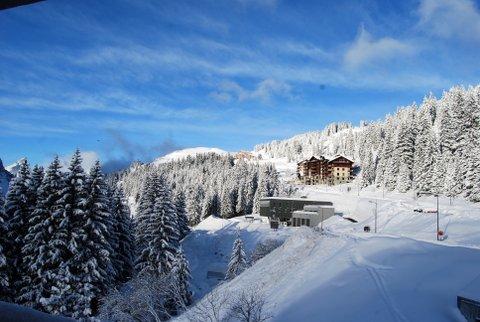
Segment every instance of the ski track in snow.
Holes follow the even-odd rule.
[[[394,300],[390,296],[384,279],[380,271],[381,270],[388,270],[393,268],[386,266],[374,263],[366,259],[362,256],[355,250],[351,250],[351,256],[353,264],[359,267],[366,269],[373,281],[382,299],[389,311],[392,317],[396,321],[400,322],[404,322],[409,321],[401,312],[396,305]]]

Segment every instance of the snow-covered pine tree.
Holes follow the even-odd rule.
[[[383,187],[384,185],[385,171],[385,165],[386,167],[384,155],[385,155],[385,140],[382,140],[382,141],[378,150],[377,157],[377,164],[375,176],[375,185],[378,187]]]
[[[412,175],[414,158],[415,144],[415,132],[412,126],[415,121],[414,114],[415,116],[415,107],[410,107],[402,111],[404,115],[400,125],[396,149],[399,159],[399,166],[400,164],[397,180],[397,189],[401,192],[406,192],[412,188]]]
[[[234,243],[232,251],[225,278],[227,280],[231,280],[237,276],[247,268],[247,261],[246,254],[244,249],[243,242],[238,234]]]
[[[188,189],[187,193],[186,202],[186,207],[187,213],[189,217],[189,220],[192,226],[197,224],[201,221],[202,215],[202,197],[203,191],[202,193],[201,188],[198,184],[198,186],[192,186]]]
[[[9,300],[10,296],[10,292],[9,285],[10,287],[9,278],[9,273],[7,260],[5,252],[5,248],[8,244],[7,235],[8,232],[6,224],[6,219],[4,207],[5,202],[2,190],[0,186],[0,301],[5,301]]]
[[[22,256],[23,266],[27,268],[23,275],[24,281],[23,286],[19,294],[19,302],[42,311],[51,312],[48,307],[48,299],[50,298],[52,289],[56,288],[58,270],[63,260],[62,254],[65,254],[66,244],[66,234],[64,230],[59,227],[61,220],[54,216],[64,185],[59,159],[57,156],[49,166],[41,183],[37,190],[36,205],[29,222],[28,232],[24,240],[24,244],[22,248]]]
[[[361,185],[362,187],[366,187],[374,183],[375,181],[375,165],[376,165],[373,159],[373,155],[371,149],[369,149],[366,153],[365,159],[362,164],[362,170]]]
[[[90,306],[93,292],[93,286],[86,281],[88,273],[83,271],[86,259],[85,253],[87,250],[83,248],[85,241],[88,237],[84,229],[86,222],[87,190],[86,187],[86,176],[81,164],[82,160],[80,151],[77,149],[73,155],[65,177],[65,186],[61,192],[62,198],[57,202],[58,208],[55,214],[61,221],[59,226],[60,230],[58,238],[59,242],[63,243],[63,238],[66,238],[66,248],[62,258],[61,265],[57,273],[57,284],[56,288],[52,290],[51,298],[47,300],[49,310],[55,314],[63,314],[68,316],[81,317],[91,315],[92,311]]]
[[[172,267],[179,244],[179,235],[175,209],[171,196],[171,193],[163,178],[160,177],[157,183],[157,195],[151,217],[150,226],[151,224],[152,237],[149,241],[149,257],[148,270],[153,273],[161,275],[169,273]]]
[[[462,113],[464,98],[464,90],[459,87],[454,87],[444,94],[442,101],[442,106],[444,110],[444,114],[441,120],[440,129],[440,134],[441,152],[447,154],[448,158],[452,155],[457,154],[463,140],[462,125]]]
[[[147,177],[144,183],[137,210],[135,230],[135,270],[138,272],[142,272],[148,267],[149,259],[148,260],[149,252],[149,241],[152,237],[151,224],[152,214],[154,210],[155,198],[154,182],[155,174],[151,177]]]
[[[100,297],[106,294],[110,286],[113,285],[115,274],[111,259],[113,251],[109,241],[108,235],[113,232],[109,231],[112,227],[112,216],[109,210],[109,201],[107,198],[107,187],[103,177],[99,160],[92,167],[85,183],[86,197],[84,210],[75,219],[72,226],[76,249],[72,268],[72,272],[76,272],[79,285],[78,294],[80,297],[75,310],[75,316],[88,316],[96,312],[98,308],[98,301]]]
[[[467,199],[473,202],[480,202],[480,88],[475,89],[471,89],[467,94],[465,99],[464,122],[463,121],[465,132],[465,151],[463,152],[464,158],[467,168],[464,172],[465,180],[464,186],[465,190],[464,194]]]
[[[38,190],[43,180],[44,176],[44,171],[43,167],[36,165],[32,168],[31,177],[31,181],[30,188],[32,192],[31,195],[32,199],[32,204],[36,206],[36,198],[38,194]]]
[[[258,183],[258,172],[256,171],[251,171],[247,177],[246,186],[246,203],[245,207],[246,207],[245,211],[248,215],[249,214],[253,212],[255,195],[257,189]]]
[[[116,187],[111,200],[111,210],[114,221],[113,231],[116,236],[116,241],[112,259],[116,274],[116,281],[118,284],[122,284],[128,281],[133,276],[134,250],[133,222],[130,213],[130,211],[124,197],[121,187]]]
[[[240,180],[239,182],[239,186],[237,195],[236,206],[235,211],[237,215],[245,215],[246,211],[246,206],[245,187],[245,180]]]
[[[177,190],[174,199],[174,203],[177,216],[178,229],[179,233],[179,238],[180,240],[184,238],[190,231],[190,229],[188,225],[188,218],[186,212],[186,206],[185,195],[182,190]]]
[[[221,202],[220,206],[221,212],[221,218],[230,218],[235,216],[235,212],[237,195],[237,185],[235,179],[232,175],[227,175],[227,181],[224,183],[221,198]]]
[[[192,303],[192,293],[190,290],[190,283],[191,275],[188,262],[181,247],[177,251],[174,262],[172,267],[171,274],[173,278],[174,288],[174,292],[177,294],[174,294],[174,309],[177,314],[179,310],[183,309]]]
[[[417,191],[430,191],[432,184],[435,160],[438,156],[437,153],[437,148],[435,145],[436,140],[435,140],[431,122],[432,118],[430,106],[424,103],[418,112],[416,121],[417,135],[415,141],[415,146],[413,168],[412,172],[414,187]]]
[[[20,163],[20,167],[16,176],[10,184],[10,188],[7,194],[5,209],[8,220],[7,224],[8,232],[8,243],[4,246],[7,259],[9,261],[8,266],[12,268],[10,277],[11,289],[14,293],[14,298],[18,297],[18,292],[23,286],[22,272],[26,271],[27,268],[23,266],[21,254],[21,250],[23,246],[24,240],[28,232],[29,222],[35,205],[30,204],[33,200],[31,186],[31,172],[27,160],[23,159]]]
[[[255,192],[253,204],[253,213],[259,213],[260,207],[259,208],[260,200],[261,198],[270,196],[269,195],[268,176],[268,169],[264,168],[260,173],[258,179],[258,184],[257,188]]]
[[[462,182],[462,177],[458,162],[453,156],[450,161],[447,163],[447,167],[445,177],[444,187],[443,187],[442,191],[444,191],[446,196],[451,198],[459,195],[463,191],[461,186]]]

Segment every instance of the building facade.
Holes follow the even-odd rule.
[[[297,176],[300,182],[307,185],[324,184],[334,185],[342,183],[347,183],[353,179],[353,161],[343,156],[337,156],[329,160],[322,156],[318,157],[312,156],[310,159],[304,160],[297,164]]]
[[[334,216],[334,206],[316,205],[305,205],[303,210],[297,210],[292,212],[292,216],[291,223],[293,227],[303,226],[316,227],[320,224],[325,220],[333,216]]]
[[[296,210],[302,210],[305,206],[309,205],[324,206],[333,206],[332,202],[326,201],[315,200],[303,198],[274,197],[273,197],[266,197],[260,199],[260,215],[274,219],[284,222],[290,223],[292,217],[292,213]]]

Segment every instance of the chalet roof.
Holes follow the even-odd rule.
[[[323,156],[318,156],[314,155],[308,159],[305,159],[297,163],[297,164],[301,164],[306,162],[320,160],[324,159],[329,160]]]
[[[351,162],[352,163],[354,163],[354,161],[348,158],[343,155],[338,155],[336,156],[329,161],[330,162],[332,162],[340,158],[343,158]]]

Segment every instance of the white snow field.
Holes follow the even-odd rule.
[[[271,253],[233,280],[219,286],[220,290],[232,295],[245,288],[254,287],[263,290],[273,316],[272,321],[465,321],[456,307],[456,294],[479,274],[480,253],[477,249],[455,246],[444,246],[402,237],[374,236],[348,236],[322,235],[308,228],[302,227],[295,231],[285,244]]]
[[[220,284],[217,289],[232,296],[240,290],[255,287],[264,292],[273,316],[272,321],[459,321],[466,321],[456,307],[456,296],[480,274],[480,206],[457,198],[451,206],[448,198],[440,198],[440,228],[448,237],[443,241],[436,241],[436,215],[432,213],[417,213],[414,209],[432,210],[436,208],[436,199],[432,197],[415,198],[413,194],[385,193],[379,189],[369,188],[358,191],[356,182],[334,187],[297,185],[296,195],[332,201],[337,215],[324,222],[325,234],[307,227],[293,228],[284,228],[274,231],[269,228],[267,221],[250,223],[239,217],[228,220],[210,218],[200,224],[183,243],[191,265],[194,289],[198,300],[219,281],[206,279],[207,270],[225,271],[237,228],[249,252],[258,240],[270,238],[287,238],[285,244],[269,254],[230,282]],[[293,166],[284,163],[281,176],[284,180],[292,178]],[[373,234],[375,206],[374,202],[378,203],[378,234]],[[363,230],[365,225],[369,225],[373,231],[366,234]],[[343,217],[354,218],[358,223],[351,222]]]

